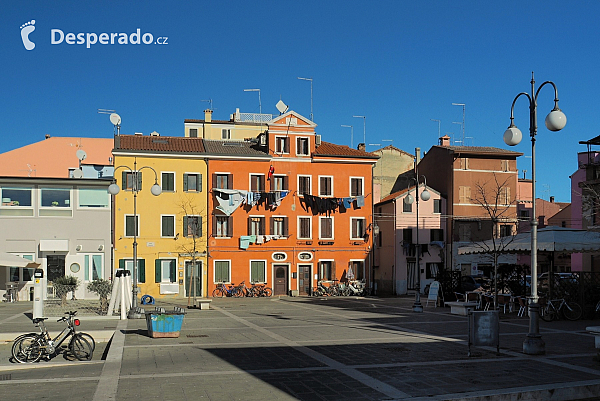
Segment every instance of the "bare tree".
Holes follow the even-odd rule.
[[[196,269],[198,258],[205,252],[207,243],[206,238],[203,234],[203,224],[202,217],[204,214],[204,209],[197,204],[193,195],[188,194],[180,197],[179,202],[180,216],[183,222],[183,231],[180,236],[177,232],[179,256],[187,257],[191,258],[191,269],[188,286],[188,307],[190,307],[193,299],[193,304],[196,305],[196,296],[198,290],[196,287],[197,282],[196,277]],[[197,273],[201,275],[202,271]]]
[[[583,182],[579,183],[582,208],[582,229],[584,226],[584,221],[588,229],[595,230],[600,224],[599,214],[600,212],[600,183],[594,183]]]
[[[477,182],[475,185],[475,197],[471,198],[471,202],[480,206],[484,209],[491,222],[491,239],[487,241],[473,243],[483,250],[485,254],[491,254],[493,258],[494,274],[494,308],[497,309],[498,279],[498,256],[503,253],[508,245],[513,241],[516,228],[516,214],[513,207],[516,203],[516,196],[510,194],[510,187],[506,178],[502,183],[494,172],[493,179],[484,183]]]

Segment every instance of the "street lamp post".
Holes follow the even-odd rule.
[[[426,178],[423,174],[422,176],[424,184],[424,189],[419,196],[419,179],[417,166],[416,168],[415,166],[416,178],[409,178],[415,181],[416,186],[415,191],[415,198],[411,195],[409,190],[406,197],[404,198],[404,202],[408,204],[412,204],[416,197],[416,276],[417,280],[416,285],[417,289],[415,299],[413,306],[413,312],[420,313],[424,312],[420,297],[421,285],[420,256],[419,227],[419,198],[427,202],[431,196],[427,189]]]
[[[144,169],[149,169],[153,171],[155,176],[155,183],[151,188],[151,192],[155,197],[161,194],[162,190],[157,181],[157,173],[151,166],[144,166],[137,170],[137,159],[134,159],[133,169],[125,165],[119,166],[114,169],[115,172],[121,168],[127,169],[131,171],[131,188],[134,200],[134,208],[133,212],[134,218],[133,260],[133,288],[132,307],[128,316],[130,319],[138,317],[135,311],[137,307],[138,282],[137,259],[137,243],[138,227],[137,204],[137,195],[141,188],[138,184],[138,179],[141,178],[141,171]],[[120,191],[119,185],[114,182],[108,187],[108,192],[112,195],[117,195]],[[124,188],[127,188],[127,183],[123,183]]]
[[[523,353],[531,355],[538,355],[545,354],[545,344],[539,332],[539,309],[537,289],[538,280],[537,277],[537,232],[538,220],[536,214],[536,204],[535,206],[536,192],[535,157],[535,146],[537,130],[537,99],[541,88],[548,84],[552,85],[555,93],[554,106],[553,110],[549,113],[545,120],[546,127],[551,131],[558,131],[565,127],[567,120],[565,115],[558,106],[558,97],[556,85],[550,81],[546,81],[535,91],[535,84],[534,75],[532,71],[531,88],[531,94],[524,92],[519,93],[512,102],[510,118],[511,122],[504,134],[504,140],[507,145],[513,146],[518,144],[522,138],[522,133],[514,124],[514,106],[517,100],[521,96],[525,96],[528,98],[530,107],[530,133],[532,145],[532,203],[531,230],[531,280],[532,298],[529,307],[530,317],[529,332],[523,344]]]

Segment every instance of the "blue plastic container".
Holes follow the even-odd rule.
[[[167,313],[147,312],[146,317],[148,335],[153,338],[178,338],[179,336],[183,321],[184,315],[183,313],[173,313],[165,312]]]

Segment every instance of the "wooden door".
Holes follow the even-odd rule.
[[[311,277],[311,265],[298,265],[298,271],[299,291],[299,295],[310,295],[311,293],[312,282]]]
[[[274,274],[275,278],[274,280],[273,295],[287,295],[288,290],[287,285],[287,265],[274,265]]]

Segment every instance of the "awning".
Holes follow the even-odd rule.
[[[30,267],[35,268],[40,266],[40,264],[21,257],[16,255],[0,251],[0,266],[21,267]]]

